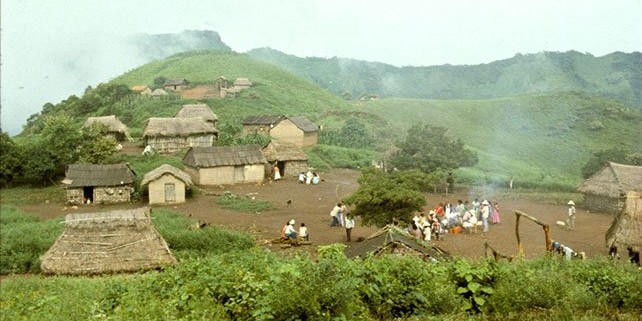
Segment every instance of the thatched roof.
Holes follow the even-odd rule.
[[[242,125],[257,125],[261,126],[263,125],[267,126],[274,125],[281,121],[281,120],[285,118],[285,116],[281,115],[275,115],[269,116],[263,115],[265,116],[249,116],[245,118],[242,122]]]
[[[617,214],[611,226],[607,231],[605,237],[607,247],[616,246],[619,253],[624,253],[629,246],[635,251],[642,252],[642,193],[631,191],[627,193],[626,205],[623,210]]]
[[[149,88],[148,86],[144,85],[135,85],[131,87],[132,92],[133,91],[140,92],[144,91]]]
[[[290,143],[278,141],[271,141],[262,150],[265,157],[268,162],[281,161],[307,161],[308,157],[302,150],[295,145]]]
[[[105,126],[109,132],[116,132],[124,134],[128,133],[127,132],[127,126],[122,123],[114,114],[109,116],[89,117],[84,124],[83,127],[88,127],[92,126],[96,124],[100,124]]]
[[[187,85],[188,83],[189,82],[185,79],[170,79],[166,80],[163,86],[170,86]]]
[[[51,274],[96,274],[126,272],[132,272],[153,269],[168,265],[174,265],[176,261],[163,238],[155,229],[150,218],[150,212],[148,208],[143,208],[106,212],[75,214],[68,214],[65,219],[65,229],[63,233],[43,256],[41,267],[44,273]]]
[[[355,257],[365,257],[370,254],[377,256],[383,254],[396,254],[405,255],[409,254],[431,259],[438,260],[449,259],[450,255],[444,250],[433,244],[412,237],[398,227],[392,225],[388,225],[382,229],[361,242],[352,244],[345,251],[346,256],[350,258]]]
[[[299,128],[303,131],[307,133],[312,132],[316,132],[319,130],[317,126],[306,118],[302,116],[292,116],[294,117],[289,117],[287,118],[291,121]]]
[[[238,78],[234,81],[233,86],[237,86],[250,87],[252,86],[252,84],[248,78]]]
[[[256,164],[263,164],[267,162],[262,153],[259,145],[241,145],[237,146],[223,146],[201,147],[191,147],[183,159],[183,164],[193,167],[204,168],[210,167],[227,166],[247,165]]]
[[[158,89],[153,90],[151,94],[149,95],[154,96],[164,96],[169,95],[166,91],[160,88],[156,88]]]
[[[179,110],[175,116],[175,118],[196,118],[200,117],[208,121],[217,121],[218,119],[209,106],[205,104],[186,104]]]
[[[623,197],[629,191],[633,191],[642,192],[642,166],[625,165],[612,162],[609,162],[606,166],[582,183],[578,189],[581,193],[617,198]]]
[[[207,122],[202,118],[150,118],[144,130],[143,137],[168,136],[168,137],[181,136],[187,136],[197,134],[216,134],[218,131],[211,122]]]
[[[102,165],[96,164],[72,164],[67,166],[66,176],[62,183],[69,187],[100,186],[113,186],[128,185],[134,182],[135,178],[135,174],[128,165],[124,163],[118,164],[106,164]]]
[[[172,175],[181,180],[188,186],[193,185],[191,178],[188,174],[181,170],[175,167],[168,164],[164,164],[145,174],[141,182],[141,186],[144,186],[153,181],[161,177],[166,174]]]

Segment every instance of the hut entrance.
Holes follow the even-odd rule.
[[[282,161],[278,161],[276,162],[276,166],[279,170],[279,173],[280,171],[282,177],[284,177],[286,172],[285,173],[285,168],[286,162]]]
[[[83,202],[86,203],[86,200],[90,200],[92,204],[94,201],[94,196],[93,198],[94,190],[93,186],[84,186],[83,189]]]
[[[175,192],[175,184],[173,183],[165,183],[164,187],[165,195],[165,202],[174,202],[176,201]]]

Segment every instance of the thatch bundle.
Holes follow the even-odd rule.
[[[149,209],[145,207],[136,209],[94,213],[72,214],[67,215],[65,219],[65,230],[43,257],[41,267],[44,273],[51,274],[96,274],[139,271],[158,268],[163,266],[176,264],[176,260],[171,253],[165,241],[156,230],[151,222]]]
[[[89,127],[95,125],[102,125],[106,128],[108,133],[113,134],[117,140],[132,139],[129,135],[127,126],[120,121],[114,114],[109,116],[89,117],[84,124],[83,127]]]
[[[218,132],[212,123],[206,121],[202,118],[150,118],[147,123],[147,125],[144,130],[143,137],[154,137],[159,136],[168,137],[183,136],[181,137],[200,134],[215,134]]]
[[[175,118],[196,118],[200,117],[207,121],[212,122],[216,122],[218,119],[209,106],[205,104],[186,104],[179,110],[175,116]]]
[[[598,195],[613,198],[621,198],[629,191],[635,191],[642,192],[642,166],[625,165],[612,162],[609,162],[606,166],[582,183],[578,189],[578,191],[585,194]]]
[[[627,193],[625,207],[615,218],[611,226],[606,233],[606,242],[608,248],[617,247],[620,252],[630,247],[637,252],[642,252],[642,193],[631,191]]]

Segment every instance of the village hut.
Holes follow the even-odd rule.
[[[129,135],[127,126],[120,121],[114,114],[109,116],[93,117],[89,117],[84,124],[83,127],[90,127],[96,125],[100,125],[104,126],[106,130],[106,134],[112,136],[118,141],[131,140],[131,138]]]
[[[265,173],[265,168],[266,160],[262,153],[260,145],[240,145],[236,146],[228,146],[194,147],[189,150],[183,159],[185,170],[192,178],[195,183],[199,185],[221,185],[243,183],[255,183],[263,181]]]
[[[163,164],[157,168],[145,174],[141,182],[141,188],[147,185],[148,186],[149,204],[176,204],[185,202],[186,189],[193,185],[191,178],[188,174],[173,166],[167,164]]]
[[[605,236],[606,242],[608,248],[617,248],[621,256],[629,248],[638,253],[642,252],[642,193],[631,191],[626,194],[625,209],[616,215],[611,226],[607,231]]]
[[[169,79],[164,82],[163,87],[166,90],[176,91],[180,91],[187,88],[188,84],[189,84],[187,80],[183,78],[184,79]]]
[[[435,245],[418,239],[411,236],[405,231],[394,225],[388,225],[383,228],[361,242],[354,243],[345,249],[345,253],[348,258],[353,258],[357,257],[366,258],[370,256],[392,255],[405,256],[412,256],[433,261],[438,261],[450,259],[449,253]]]
[[[595,174],[584,181],[577,190],[584,194],[583,208],[598,212],[603,212],[616,214],[622,211],[625,203],[625,197],[628,191],[642,192],[642,166],[626,165],[610,162]]]
[[[249,133],[268,134],[277,140],[291,143],[301,148],[316,145],[318,141],[318,136],[319,128],[313,123],[303,116],[288,117],[281,115],[275,116],[254,116],[246,117],[242,123],[245,133]]]
[[[275,165],[278,167],[280,172],[284,177],[289,176],[296,176],[301,172],[305,172],[309,169],[308,162],[308,156],[299,148],[295,145],[290,143],[272,140],[262,150],[263,154],[268,162],[267,166],[266,173],[270,173]]]
[[[233,86],[242,90],[243,89],[249,88],[253,86],[252,82],[247,78],[238,78],[234,81]]]
[[[151,95],[152,91],[148,86],[144,85],[136,85],[131,87],[131,90],[135,92],[139,93],[143,95]]]
[[[105,204],[129,202],[131,198],[131,194],[134,190],[134,183],[136,175],[126,162],[117,164],[107,164],[103,165],[95,164],[74,164],[68,165],[65,178],[62,182],[66,190],[66,203],[73,205],[91,203]]]
[[[218,119],[209,106],[205,104],[186,104],[179,110],[175,116],[175,118],[197,118],[199,117],[204,119],[205,121],[210,122],[216,127],[216,123]]]
[[[203,147],[212,146],[216,138],[218,131],[211,122],[207,122],[202,118],[150,118],[148,121],[143,133],[143,138],[146,145],[150,146],[159,153],[172,153],[190,147]]]
[[[169,93],[168,93],[164,90],[160,88],[156,88],[158,89],[153,90],[151,94],[149,95],[153,98],[159,99],[162,98],[169,96]]]
[[[41,266],[42,271],[47,274],[63,274],[70,275],[133,272],[160,268],[164,266],[173,265],[177,262],[165,241],[153,226],[148,208],[117,210],[108,212],[69,214],[65,217],[65,229],[63,233],[43,256]]]

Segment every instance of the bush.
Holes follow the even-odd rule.
[[[272,207],[270,202],[258,200],[244,196],[235,195],[230,192],[226,191],[222,196],[217,199],[217,203],[225,208],[230,209],[241,212],[254,213],[258,213],[262,211],[268,210]]]

